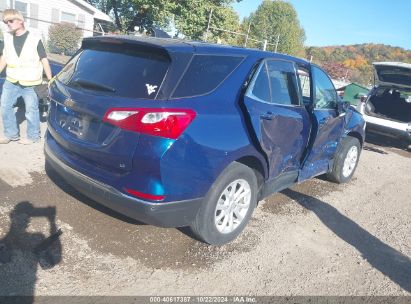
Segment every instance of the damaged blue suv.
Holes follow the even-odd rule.
[[[115,36],[84,39],[79,51],[49,85],[50,108],[45,147],[46,162],[64,179],[85,195],[118,212],[145,223],[165,227],[190,226],[198,238],[210,244],[224,244],[236,238],[246,226],[258,201],[266,196],[313,177],[324,174],[337,183],[348,182],[356,169],[364,139],[365,124],[362,116],[347,104],[340,102],[330,79],[324,71],[309,62],[289,56],[256,50],[168,39]]]

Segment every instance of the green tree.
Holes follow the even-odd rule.
[[[126,6],[127,0],[87,0],[85,1],[99,9],[105,13],[108,14],[112,13],[114,17],[116,26],[118,27],[118,29],[122,30],[123,26],[120,15],[123,7]]]
[[[283,53],[294,55],[300,54],[304,49],[305,33],[299,22],[298,17],[294,8],[290,3],[280,0],[271,1],[269,0],[264,0],[260,5],[255,12],[251,14],[249,18],[244,21],[247,22],[251,22],[250,35],[253,39],[262,40],[267,39],[270,44],[267,46],[267,50],[275,50],[275,44],[278,36],[279,39],[277,51]],[[244,30],[247,26],[243,26]]]
[[[175,24],[178,31],[185,36],[192,39],[203,39],[206,31],[210,14],[212,18],[210,24],[214,29],[210,29],[208,40],[216,42],[219,38],[224,43],[231,44],[235,44],[237,39],[235,35],[223,32],[215,29],[216,28],[222,29],[234,32],[238,31],[240,26],[239,17],[232,7],[228,5],[233,1],[208,1],[188,0],[182,5],[178,6],[175,15]]]
[[[157,25],[167,29],[175,25],[177,32],[191,39],[198,39],[202,37],[207,27],[209,12],[214,8],[213,19],[213,25],[216,27],[223,27],[230,30],[238,27],[238,16],[229,5],[234,1],[238,2],[242,0],[188,0],[183,1],[175,0],[86,0],[90,3],[100,9],[105,13],[114,15],[116,25],[121,30],[125,30],[131,23],[135,15],[143,8],[147,17]]]
[[[72,55],[76,52],[79,47],[81,41],[82,35],[81,30],[77,29],[75,25],[70,23],[61,23],[59,24],[54,24],[49,27],[49,34],[48,47],[51,52],[60,54],[65,55]]]
[[[235,33],[241,32],[241,27],[238,14],[235,11],[231,6],[226,6],[216,9],[218,10],[213,11],[213,16],[211,25],[218,28],[222,29],[227,30],[233,33],[225,32],[220,31],[216,33],[214,32],[212,33],[220,39],[222,43],[232,45],[236,45],[238,42],[238,37]]]

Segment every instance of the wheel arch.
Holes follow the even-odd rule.
[[[256,176],[258,184],[259,189],[261,188],[264,183],[266,176],[266,171],[263,164],[260,159],[259,159],[255,156],[245,156],[236,160],[236,162],[238,162],[252,169],[254,172]]]
[[[364,143],[364,139],[361,135],[361,134],[355,131],[350,131],[352,132],[347,133],[347,136],[353,137],[358,139],[360,143],[362,149]]]

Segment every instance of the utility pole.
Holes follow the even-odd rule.
[[[209,16],[207,28],[205,36],[204,41],[207,42],[209,31],[210,26],[211,22],[212,15],[213,13],[213,9],[211,9]]]
[[[280,36],[278,33],[275,47],[275,53],[277,53],[278,46],[280,37]]]
[[[248,29],[245,41],[244,47],[248,46],[247,45],[248,40],[249,36],[250,29],[251,25],[251,19],[248,26]]]
[[[266,51],[268,41],[267,40],[266,38],[264,41],[263,47],[263,51]]]

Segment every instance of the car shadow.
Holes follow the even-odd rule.
[[[100,204],[89,198],[81,193],[69,184],[65,182],[63,178],[51,167],[46,163],[45,169],[47,175],[53,183],[66,193],[80,202],[83,203],[92,208],[109,216],[121,221],[129,224],[143,226],[147,226],[147,224],[134,219],[130,218]],[[196,236],[193,232],[190,227],[186,226],[187,227],[176,227],[176,229],[190,238],[194,239],[198,241],[204,242]]]
[[[62,190],[69,195],[79,201],[100,212],[124,222],[135,225],[146,225],[146,224],[126,216],[121,214],[98,203],[84,195],[77,190],[69,184],[46,162],[45,167],[46,173],[50,180]]]
[[[388,137],[372,133],[367,132],[366,135],[366,141],[367,143],[382,147],[390,148],[394,148],[406,151],[410,151],[407,149],[407,145],[404,144],[395,139],[391,139]]]
[[[377,153],[382,154],[388,154],[388,153],[382,150],[372,146],[368,145],[364,145],[363,150],[364,150]]]
[[[335,208],[325,202],[310,196],[290,189],[287,189],[281,192],[308,210],[312,211],[322,222],[326,226],[339,237],[360,252],[363,258],[367,260],[369,264],[393,281],[406,291],[411,292],[411,262],[410,258],[384,243],[361,227],[356,223],[341,213]]]

